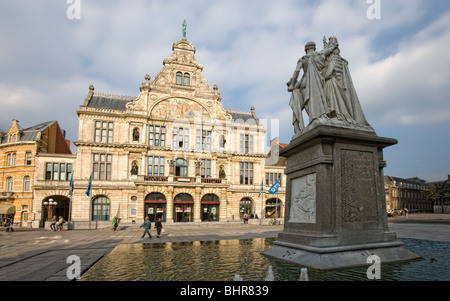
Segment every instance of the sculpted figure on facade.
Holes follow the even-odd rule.
[[[305,110],[309,118],[309,125],[321,124],[340,125],[364,127],[370,127],[365,119],[351,79],[348,67],[348,62],[340,56],[339,44],[335,37],[331,37],[327,43],[324,38],[324,49],[321,51],[316,51],[316,44],[313,42],[308,42],[305,46],[305,50],[306,54],[298,60],[296,68],[292,77],[287,83],[288,91],[292,92],[289,104],[293,111],[293,119],[294,131],[296,135],[300,134],[305,128],[302,112]],[[303,74],[299,82],[298,77],[303,69]]]

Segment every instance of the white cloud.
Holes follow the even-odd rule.
[[[450,14],[445,14],[426,28],[418,33],[410,40],[401,44],[396,54],[375,63],[365,66],[361,65],[355,72],[354,80],[360,89],[360,97],[366,106],[380,122],[391,124],[399,123],[404,124],[420,124],[439,123],[450,120],[450,105],[447,92],[450,79],[447,68],[450,64],[450,54],[447,50],[450,46]]]

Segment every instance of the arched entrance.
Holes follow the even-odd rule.
[[[214,194],[206,194],[202,197],[201,202],[201,217],[202,221],[219,221],[219,208],[220,202],[218,196]]]
[[[266,200],[265,213],[265,217],[268,218],[279,218],[281,217],[282,207],[283,204],[281,200],[277,198],[269,198],[271,199]]]
[[[42,201],[42,221],[51,221],[55,215],[58,220],[60,216],[64,218],[64,220],[69,221],[69,217],[70,209],[69,211],[70,204],[70,200],[68,197],[60,195],[54,195],[46,198]],[[50,205],[47,203],[57,203],[54,205]]]
[[[111,206],[109,198],[105,196],[96,196],[92,201],[92,220],[95,221],[106,221],[110,220],[110,206]]]
[[[185,193],[181,193],[177,195],[176,195],[174,199],[174,222],[192,222],[193,220],[193,208],[194,202],[193,197],[189,194]]]
[[[152,192],[145,197],[145,205],[144,218],[149,217],[150,222],[155,222],[159,217],[163,223],[166,221],[166,197],[161,193],[156,192]]]
[[[244,216],[245,212],[246,213],[250,216],[253,212],[253,203],[252,199],[248,198],[242,198],[240,202],[240,219],[242,220]]]

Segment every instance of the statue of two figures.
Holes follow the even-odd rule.
[[[291,94],[290,105],[293,111],[294,138],[303,132],[319,124],[356,128],[373,132],[373,130],[366,120],[353,85],[348,66],[348,62],[340,56],[339,44],[336,37],[329,37],[328,43],[324,37],[324,49],[321,51],[316,51],[316,46],[314,42],[308,42],[305,46],[305,50],[306,54],[298,60],[297,66],[291,79],[287,82],[288,90]],[[309,117],[309,123],[305,129],[302,112],[304,109]],[[298,80],[301,70],[303,70],[303,75],[299,82]]]

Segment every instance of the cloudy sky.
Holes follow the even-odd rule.
[[[293,134],[286,81],[291,77],[306,42],[315,41],[320,51],[323,37],[336,36],[340,43],[341,55],[347,60],[359,98],[367,119],[379,136],[394,138],[400,142],[384,151],[388,166],[384,174],[406,178],[416,176],[431,181],[445,179],[450,172],[450,102],[448,94],[450,82],[450,0],[340,0],[318,1],[294,0],[165,0],[1,0],[0,6],[0,128],[8,131],[12,119],[18,119],[23,128],[45,121],[56,120],[67,133],[67,138],[76,142],[78,134],[77,111],[87,95],[89,85],[93,83],[96,92],[136,96],[147,72],[153,79],[163,67],[162,62],[172,54],[172,43],[182,39],[182,21],[187,20],[187,38],[196,48],[196,58],[204,67],[203,73],[211,86],[218,84],[224,107],[249,111],[251,106],[255,106],[258,117],[266,121],[282,142],[289,143]]]

